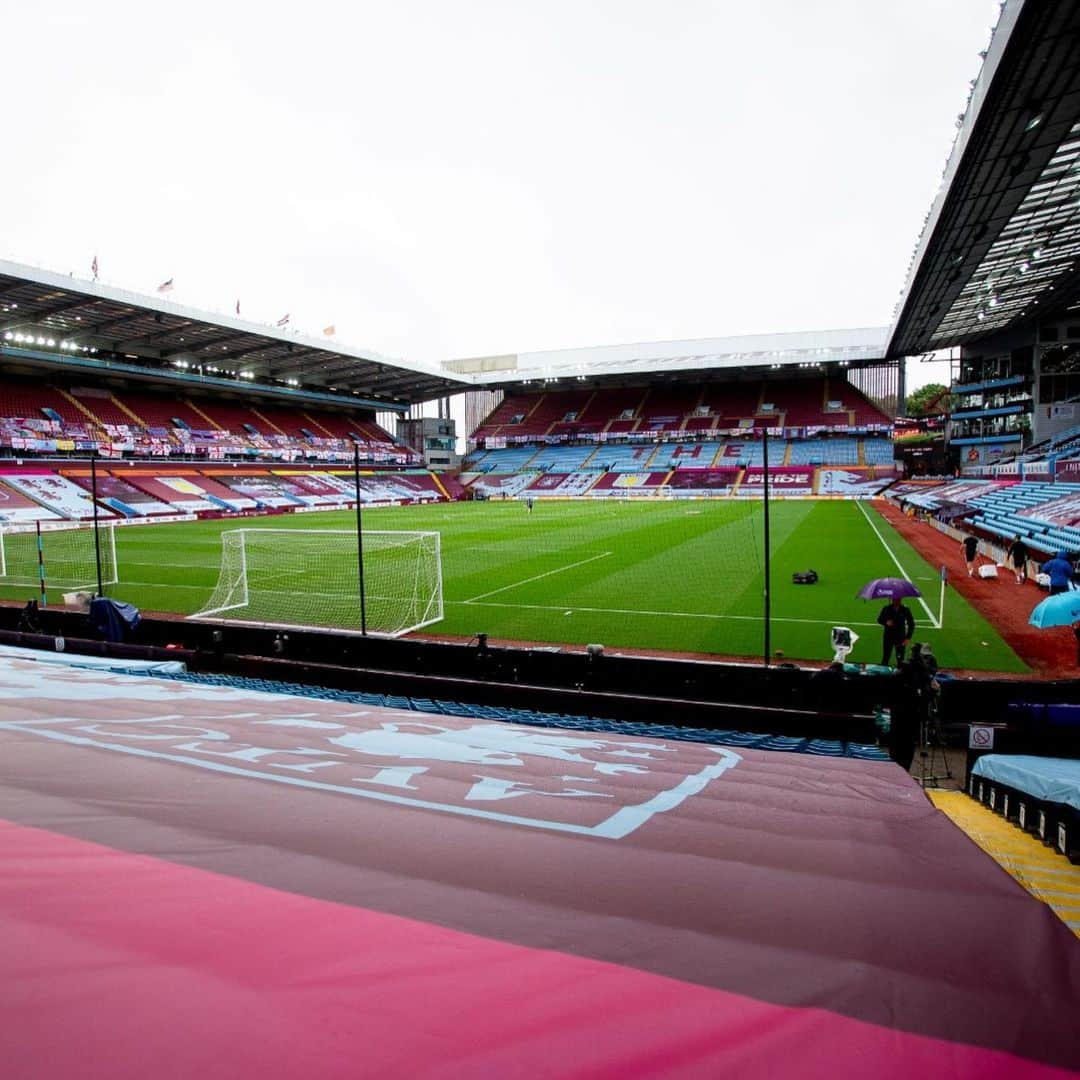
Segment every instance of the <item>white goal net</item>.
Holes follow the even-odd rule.
[[[223,532],[221,564],[217,585],[203,609],[189,618],[214,619],[288,627],[316,627],[352,630],[361,629],[361,606],[356,532],[345,530],[240,529]],[[434,531],[363,531],[365,621],[368,632],[396,637],[443,619],[440,534]]]
[[[97,563],[98,553],[93,526],[85,523],[42,527],[40,534],[40,554],[38,535],[33,526],[10,526],[0,529],[0,585],[41,587],[43,573],[45,590],[68,590],[97,589],[98,579]],[[114,525],[108,523],[99,525],[99,535],[102,585],[117,584],[118,578]]]

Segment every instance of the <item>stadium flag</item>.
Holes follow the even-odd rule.
[[[159,293],[167,293],[172,291],[174,287],[174,279],[170,278],[158,286],[156,291]]]
[[[237,298],[235,306],[235,312],[238,317],[241,312],[240,304],[240,300]]]
[[[290,321],[290,314],[287,313],[279,319],[276,324],[278,328],[282,328],[288,325]]]
[[[99,269],[98,264],[98,259],[95,253],[91,266],[93,280],[98,280]]]
[[[323,332],[324,336],[331,337],[336,334],[336,325],[333,324],[323,328]]]

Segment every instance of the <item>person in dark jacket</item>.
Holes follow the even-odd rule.
[[[883,628],[883,652],[881,665],[888,665],[892,654],[895,649],[897,665],[901,664],[904,659],[906,647],[914,633],[915,621],[909,608],[903,604],[900,597],[893,597],[887,605],[880,611],[877,621]]]
[[[1048,575],[1050,582],[1049,588],[1051,596],[1068,591],[1073,578],[1074,570],[1072,565],[1067,556],[1067,552],[1062,551],[1042,565],[1041,572]]]
[[[969,576],[974,576],[978,551],[979,541],[977,537],[969,534],[963,538],[961,542],[967,566],[967,571]]]
[[[1027,563],[1029,552],[1026,544],[1021,536],[1017,535],[1008,549],[1007,556],[1014,569],[1017,584],[1023,584],[1027,578]]]

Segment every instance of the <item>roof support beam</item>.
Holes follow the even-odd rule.
[[[136,311],[124,315],[109,319],[97,324],[87,324],[81,333],[99,336],[103,335],[114,329],[138,320],[145,316],[146,312]]]
[[[151,345],[158,340],[170,337],[194,325],[192,322],[186,320],[168,329],[157,331],[119,342],[118,347],[124,349],[131,348],[137,345]]]
[[[0,322],[0,332],[21,326],[32,325],[45,318],[76,308],[84,306],[85,298],[68,299],[62,303],[55,304],[35,311],[20,311],[20,318]]]

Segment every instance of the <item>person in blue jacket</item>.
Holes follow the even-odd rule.
[[[1059,552],[1055,557],[1042,565],[1041,572],[1047,574],[1050,579],[1050,595],[1067,592],[1073,579],[1074,569],[1068,558],[1066,552]]]

